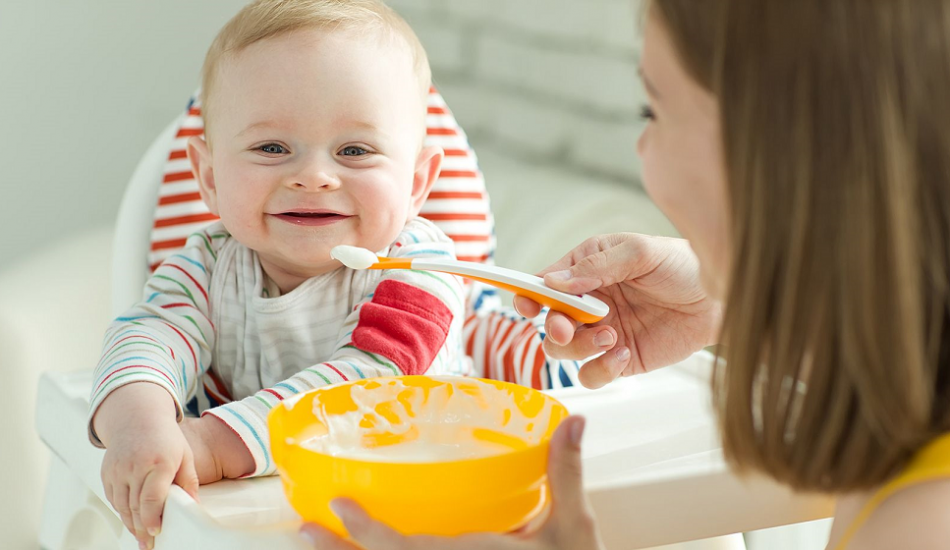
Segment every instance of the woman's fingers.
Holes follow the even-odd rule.
[[[546,322],[546,337],[543,343],[543,348],[546,355],[555,359],[581,360],[602,354],[582,365],[578,377],[581,384],[588,388],[595,389],[608,384],[623,374],[631,365],[631,350],[625,346],[616,347],[619,336],[613,327],[606,325],[575,328],[575,322],[560,313],[551,312]]]
[[[343,523],[353,540],[363,547],[369,549],[401,550],[407,548],[409,539],[403,537],[391,528],[373,519],[354,501],[347,499],[340,498],[331,502],[331,508]]]
[[[429,536],[425,535],[404,536],[386,525],[372,518],[354,501],[341,498],[333,501],[331,507],[336,515],[340,518],[355,544],[345,541],[326,529],[315,525],[305,525],[301,530],[301,534],[320,550],[511,550],[533,550],[540,547],[515,537],[488,533],[476,533],[454,537]]]
[[[556,271],[548,269],[544,276],[545,283],[554,289],[573,294],[582,294],[625,281],[643,271],[643,256],[636,236],[607,235],[604,239],[616,239],[613,243],[605,241],[589,254],[580,257],[567,267]]]
[[[542,277],[547,285],[554,289],[572,294],[585,294],[602,287],[624,280],[629,266],[625,264],[629,253],[618,254],[614,249],[631,238],[625,234],[613,234],[591,237],[570,251],[557,261],[538,272],[537,276]],[[528,298],[517,296],[514,300],[515,309],[522,315],[529,318],[537,316],[541,310],[541,306]]]
[[[578,416],[570,416],[559,425],[552,437],[550,444],[548,468],[548,476],[552,499],[552,523],[558,523],[585,510],[585,497],[582,480],[581,441],[585,427],[585,418]]]
[[[340,537],[322,526],[307,523],[302,526],[300,532],[301,536],[311,544],[316,550],[362,550],[358,546]]]
[[[513,306],[518,313],[523,316],[530,319],[539,316],[542,310],[542,306],[529,298],[517,295],[513,299]]]
[[[620,281],[613,281],[611,276],[607,272],[596,272],[586,264],[591,260],[585,259],[585,265],[579,264],[569,269],[545,274],[544,279],[545,284],[549,287],[568,294],[579,295],[586,294]],[[598,253],[600,257],[605,253]]]
[[[611,382],[623,374],[630,363],[631,356],[630,349],[624,346],[612,350],[584,364],[578,374],[579,380],[583,386],[592,389],[597,389]]]
[[[565,315],[555,312],[551,312],[545,322],[545,331],[544,350],[548,356],[559,359],[582,360],[604,352],[613,348],[619,339],[616,330],[609,325],[583,326],[578,327],[577,323]]]
[[[561,313],[552,311],[547,316],[545,320],[545,330],[546,336],[545,341],[549,340],[552,347],[551,351],[558,351],[569,345],[573,341],[578,325],[574,320]],[[567,357],[557,357],[560,358],[569,358]]]
[[[587,548],[594,549],[600,547],[594,519],[584,491],[581,452],[581,441],[585,426],[584,417],[572,416],[563,421],[552,437],[549,452],[548,475],[552,498],[552,509],[550,517],[539,535],[557,548]]]

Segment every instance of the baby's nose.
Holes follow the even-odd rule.
[[[314,171],[316,172],[302,173],[293,179],[292,187],[301,190],[332,190],[340,187],[341,183],[339,177],[324,171]]]

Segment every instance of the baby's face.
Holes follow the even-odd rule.
[[[304,279],[339,267],[328,255],[332,247],[343,243],[379,251],[392,242],[410,217],[416,215],[428,191],[427,178],[434,154],[437,171],[441,152],[421,149],[425,126],[424,96],[414,72],[409,48],[377,45],[375,39],[360,39],[347,33],[307,30],[261,41],[223,62],[216,83],[213,118],[209,128],[212,151],[189,151],[196,156],[211,156],[204,169],[197,163],[204,199],[236,239],[258,253],[265,270]]]

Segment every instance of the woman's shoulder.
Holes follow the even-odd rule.
[[[950,477],[916,483],[903,488],[888,497],[873,513],[848,546],[848,550],[891,550],[899,548],[909,550],[942,550],[950,548]]]

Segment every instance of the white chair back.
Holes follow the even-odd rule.
[[[114,316],[118,316],[142,298],[142,291],[149,273],[147,259],[156,202],[163,175],[163,168],[175,134],[182,121],[180,117],[172,121],[153,142],[139,162],[128,184],[121,203],[115,227],[111,275],[111,308]]]

